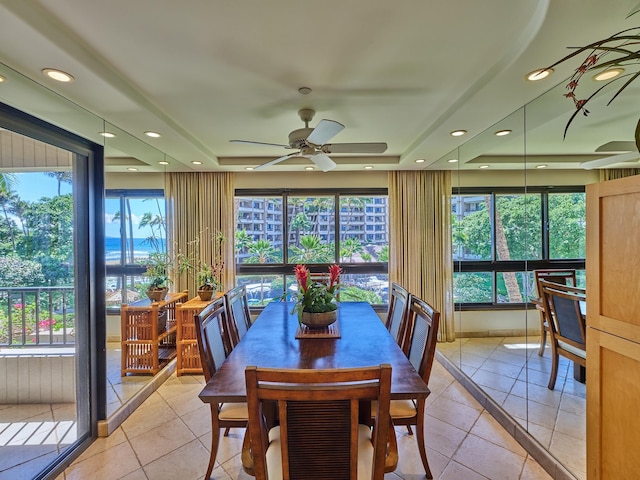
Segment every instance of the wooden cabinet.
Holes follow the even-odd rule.
[[[198,314],[208,305],[214,300],[202,301],[198,296],[182,304],[178,304],[177,311],[177,330],[176,334],[177,352],[177,362],[176,375],[180,376],[184,374],[201,374],[203,373],[197,341],[194,320],[194,316]],[[224,294],[216,293],[215,299]]]
[[[640,268],[640,249],[637,244],[640,231],[640,175],[587,186],[587,438],[587,476],[588,480],[633,479],[640,478],[640,459],[635,451],[640,439],[640,417],[636,414],[640,397],[640,332]]]
[[[176,305],[186,300],[188,296],[187,291],[178,293],[169,293],[164,301],[152,302],[147,299],[121,306],[121,373],[124,377],[127,373],[137,374],[149,374],[154,375],[172,359],[176,357]]]

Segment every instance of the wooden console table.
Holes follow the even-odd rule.
[[[176,356],[176,305],[189,297],[187,291],[178,293],[169,293],[164,301],[152,302],[148,299],[141,300],[130,304],[122,304],[121,309],[121,375],[124,376],[129,373],[136,374],[148,374],[155,375],[172,359]]]
[[[180,376],[184,374],[203,374],[202,366],[198,347],[194,321],[194,315],[198,314],[208,305],[215,300],[201,301],[199,295],[190,300],[177,306],[177,330],[176,334],[177,354],[177,360],[176,375]],[[222,291],[215,294],[215,299],[223,295]]]

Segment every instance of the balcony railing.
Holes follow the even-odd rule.
[[[0,287],[0,347],[48,346],[60,346],[75,344],[75,293],[73,287]]]

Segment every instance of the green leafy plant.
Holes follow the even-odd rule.
[[[198,290],[217,290],[223,286],[222,274],[224,269],[223,254],[223,245],[225,238],[221,232],[217,232],[211,235],[205,235],[203,231],[198,238],[188,243],[187,249],[187,253],[182,252],[178,252],[176,262],[178,273],[182,274],[193,275],[197,284]],[[201,256],[200,249],[201,240],[212,243],[215,263],[210,263],[204,260]]]
[[[297,280],[298,288],[298,292],[295,298],[295,305],[291,313],[297,312],[299,322],[301,321],[303,312],[316,313],[322,313],[337,310],[337,294],[340,288],[339,277],[342,269],[337,265],[333,265],[329,267],[329,278],[327,283],[319,282],[315,282],[311,280],[309,269],[304,265],[299,264],[295,267],[294,272]]]
[[[586,116],[590,113],[586,108],[590,101],[605,89],[615,82],[619,87],[607,104],[611,104],[630,84],[640,76],[640,71],[617,75],[587,96],[578,95],[577,91],[583,76],[596,70],[601,71],[620,69],[631,66],[636,66],[640,61],[640,27],[633,27],[616,33],[608,37],[591,43],[582,47],[572,47],[575,51],[559,60],[544,70],[550,70],[558,65],[582,54],[588,54],[575,70],[566,86],[568,91],[564,96],[570,99],[574,102],[576,109],[567,122],[564,132],[565,138],[569,127],[579,112]],[[636,148],[640,151],[640,121],[638,121],[635,131]],[[640,11],[640,5],[634,8],[629,15],[630,16]],[[624,82],[620,83],[624,78]]]
[[[170,281],[169,276],[173,263],[167,253],[159,252],[154,252],[149,255],[146,265],[146,270],[143,275],[151,279],[148,289],[153,290],[161,290],[167,288]]]

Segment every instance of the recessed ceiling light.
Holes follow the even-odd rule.
[[[49,68],[42,69],[42,73],[55,80],[60,82],[69,83],[74,81],[74,77],[66,72],[60,70]]]
[[[450,159],[449,158],[448,163],[457,163],[458,161],[458,159]]]
[[[373,169],[374,167],[370,165],[366,165],[368,166],[364,166],[364,169]]]
[[[537,165],[536,168],[539,169],[547,168],[547,165],[545,164],[539,164],[541,165]]]
[[[300,87],[298,90],[299,93],[305,95],[306,95],[312,92],[312,89],[308,87]]]
[[[425,161],[425,159],[417,159],[416,158],[415,163],[424,163]]]
[[[603,71],[593,76],[594,81],[605,81],[614,78],[618,76],[624,72],[624,68],[611,68]]]
[[[132,167],[128,167],[127,170],[130,171],[138,171],[138,168]]]
[[[314,167],[312,166],[308,166],[304,168],[306,169],[304,170],[310,171],[314,170]]]
[[[541,80],[547,77],[553,73],[555,71],[552,69],[549,68],[545,69],[538,69],[531,72],[527,74],[525,78],[529,81],[536,81]]]
[[[253,171],[254,169],[254,167],[245,167],[245,170],[249,171]]]
[[[480,165],[479,168],[482,169],[486,169],[490,167],[489,165]]]
[[[104,132],[99,132],[99,136],[100,135],[106,138],[112,138],[116,137],[116,135],[112,133],[107,131],[102,131]]]
[[[462,136],[468,132],[465,130],[455,130],[451,132],[450,131],[450,135],[455,137]]]
[[[495,132],[495,135],[498,136],[505,136],[510,134],[511,132],[512,134],[512,130],[506,129],[502,130],[500,130]]]
[[[165,160],[162,161],[157,162],[161,165],[168,165],[171,163]]]
[[[162,136],[161,134],[153,131],[145,131],[144,134],[149,137],[154,138],[158,138]]]
[[[5,77],[1,75],[0,76],[0,83],[3,83],[7,81],[6,77]]]
[[[194,165],[202,165],[202,162],[200,161],[194,161],[196,160],[190,162]]]

